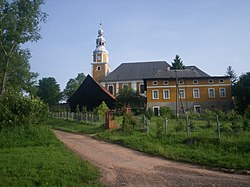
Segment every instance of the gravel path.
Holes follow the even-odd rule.
[[[152,157],[136,151],[113,144],[91,138],[90,136],[74,134],[55,130],[56,135],[64,144],[86,160],[88,160],[99,168],[100,168],[102,175],[101,182],[108,186],[134,186],[138,187],[143,186],[143,187],[150,186],[165,186],[163,187],[185,186],[190,187],[195,186],[202,186],[213,187],[217,186],[234,187],[246,186],[250,187],[250,175],[240,175],[208,170],[201,167],[189,164],[180,163],[163,159],[156,157]]]

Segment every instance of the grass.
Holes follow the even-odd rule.
[[[155,136],[157,131],[156,124],[157,119],[152,119],[150,127],[150,133],[147,134],[139,130],[134,130],[129,133],[122,132],[121,129],[109,130],[105,130],[99,125],[87,125],[82,123],[76,122],[57,120],[52,120],[53,127],[71,132],[84,133],[95,133],[99,138],[113,142],[136,150],[174,160],[188,162],[213,167],[233,169],[246,170],[250,170],[250,132],[230,133],[222,132],[220,141],[218,141],[216,132],[215,131],[216,127],[214,123],[212,128],[205,128],[206,121],[195,121],[194,126],[194,131],[191,132],[191,135],[188,139],[184,127],[184,129],[178,132],[175,131],[175,127],[178,123],[174,120],[169,120],[167,134],[164,134],[160,137]],[[223,126],[231,125],[224,122]]]
[[[0,131],[0,186],[102,186],[98,180],[100,176],[99,171],[93,166],[86,161],[84,161],[73,153],[64,147],[62,143],[57,140],[50,127],[42,125],[41,126],[35,125],[33,126],[8,128]]]

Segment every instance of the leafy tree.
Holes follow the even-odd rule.
[[[65,100],[69,99],[78,88],[84,80],[86,77],[84,73],[79,73],[76,78],[72,79],[74,78],[69,79],[69,80],[66,85],[65,90],[64,88],[63,95]]]
[[[247,109],[248,105],[250,105],[250,72],[246,72],[248,73],[241,75],[238,82],[233,85],[232,90],[236,99],[236,108],[239,113],[243,115]]]
[[[16,73],[23,78],[21,79],[15,79],[18,80],[26,79],[31,81],[33,75],[28,74],[29,70],[29,67],[27,59],[27,50],[21,49],[21,45],[25,43],[39,40],[41,37],[39,33],[39,23],[44,22],[46,18],[46,14],[41,11],[40,7],[43,3],[43,0],[15,0],[11,1],[7,0],[1,0],[0,5],[0,55],[1,59],[0,63],[1,67],[0,90],[0,95],[2,95],[6,89],[6,83],[10,84],[11,77],[15,77]],[[26,76],[24,75],[26,71]]]
[[[182,60],[181,59],[179,55],[176,55],[176,56],[173,62],[172,63],[172,69],[185,69],[185,67]]]
[[[165,118],[171,118],[175,115],[174,114],[173,110],[170,110],[172,109],[166,106],[162,106],[161,108],[160,106],[160,115],[164,117]]]
[[[231,84],[233,85],[237,80],[237,76],[233,68],[231,67],[233,66],[229,66],[227,69],[226,74],[227,75],[231,77]]]
[[[124,86],[122,90],[116,98],[117,100],[118,105],[121,106],[128,106],[132,107],[139,106],[140,102],[140,97],[136,92],[136,91],[132,89],[127,86]]]
[[[20,93],[16,92],[11,92],[7,91],[1,98],[0,96],[0,130],[7,127],[20,126],[34,125],[35,124],[41,122],[45,119],[47,119],[49,114],[47,105],[44,104],[41,100],[37,98],[33,98],[24,96]]]
[[[50,105],[56,104],[60,101],[61,97],[60,88],[55,79],[56,78],[50,77],[46,78],[41,78],[43,79],[39,80],[39,83],[37,95],[39,97],[46,103]]]

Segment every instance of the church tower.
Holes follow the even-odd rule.
[[[98,36],[96,40],[96,48],[93,52],[93,56],[92,71],[92,76],[96,81],[100,81],[101,80],[110,72],[109,59],[109,54],[107,50],[106,49],[106,41],[103,35],[102,25],[100,22],[100,27],[98,31]]]

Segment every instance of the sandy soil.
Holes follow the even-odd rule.
[[[95,165],[101,170],[102,176],[100,180],[107,186],[134,186],[138,187],[143,186],[143,187],[150,186],[165,186],[163,187],[185,186],[189,187],[194,186],[202,186],[213,187],[217,186],[234,187],[246,186],[250,187],[250,175],[240,175],[205,169],[200,166],[197,166],[189,164],[180,163],[146,155],[137,151],[122,147],[121,146],[94,139],[89,136],[81,135],[58,131],[54,131],[58,139],[60,139],[64,144],[86,160],[88,160]]]

